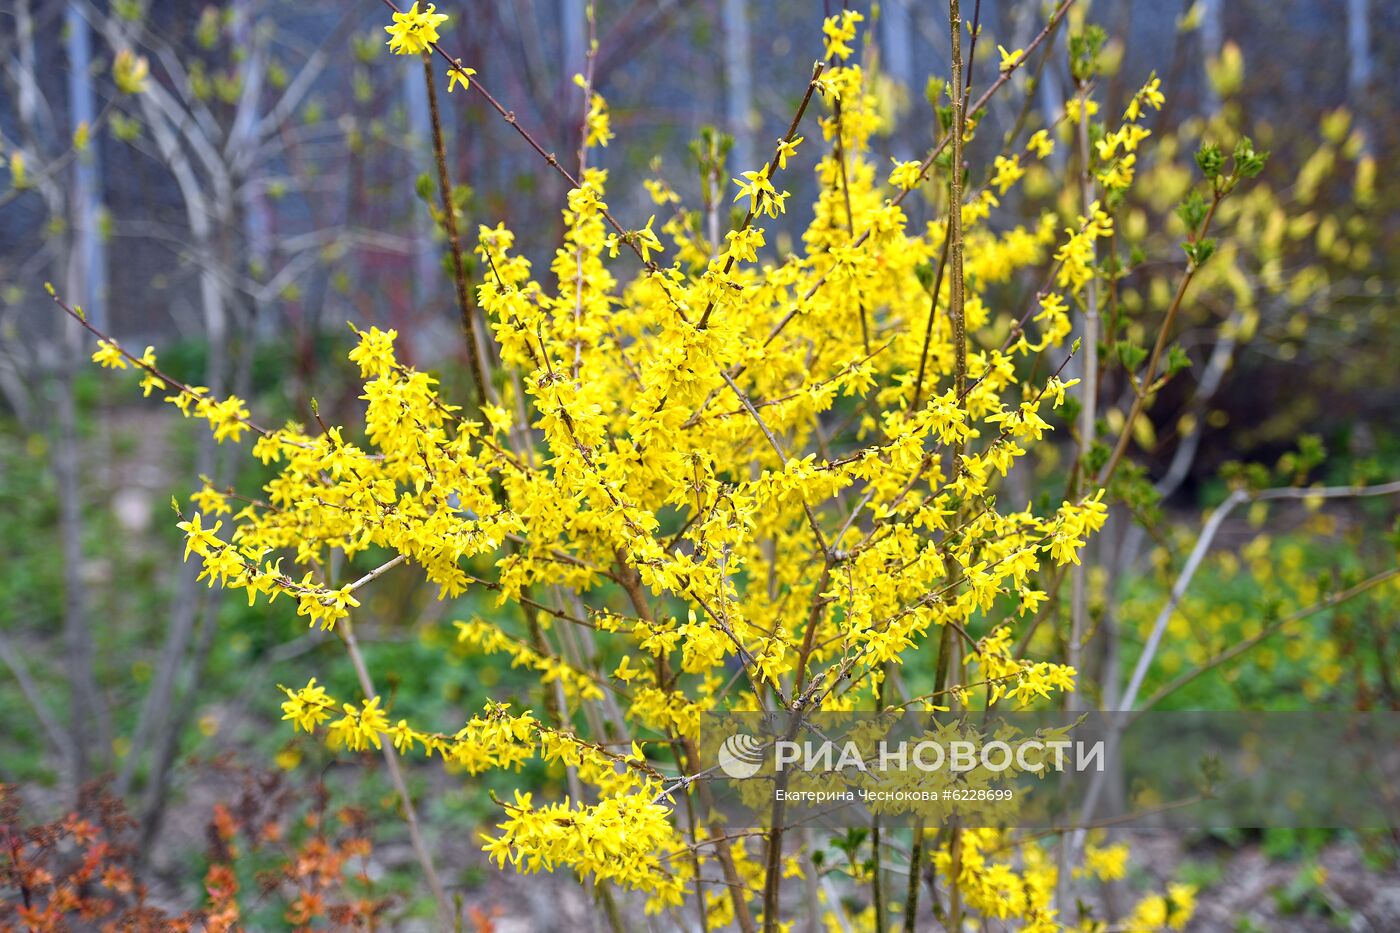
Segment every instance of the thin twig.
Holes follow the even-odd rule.
[[[416,811],[399,763],[398,754],[391,742],[382,742],[381,750],[390,779],[400,800],[412,845],[428,886],[435,900],[441,922],[445,924],[444,929],[452,930],[457,928],[456,912],[447,896],[435,867],[432,855],[422,834]],[[353,664],[361,690],[367,699],[378,696],[356,639],[350,617],[342,618],[337,628]]]

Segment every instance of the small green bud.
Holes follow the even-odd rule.
[[[1218,146],[1212,143],[1202,144],[1195,157],[1196,162],[1207,179],[1213,180],[1217,178],[1223,165],[1224,157]]]
[[[1186,227],[1188,231],[1194,232],[1203,222],[1207,212],[1207,208],[1199,191],[1193,189],[1178,207],[1176,213]]]

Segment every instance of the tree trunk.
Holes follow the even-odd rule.
[[[1365,140],[1363,144],[1364,151],[1368,152],[1372,149],[1369,128],[1369,95],[1372,73],[1369,0],[1347,0],[1347,15],[1348,78],[1347,91],[1348,102],[1356,116],[1358,127],[1364,131]]]
[[[412,163],[405,179],[410,204],[414,205],[412,224],[414,269],[411,298],[414,312],[429,306],[437,291],[437,284],[441,278],[438,253],[433,240],[433,224],[426,206],[420,205],[416,187],[419,174],[432,171],[431,144],[431,127],[426,88],[419,68],[404,69],[403,94],[410,138],[414,141]],[[421,333],[424,329],[414,326],[413,333]]]
[[[64,588],[64,608],[63,627],[70,695],[69,728],[72,741],[72,776],[75,789],[92,776],[94,768],[105,764],[110,737],[104,736],[95,673],[93,643],[84,582],[83,511],[81,488],[81,458],[78,440],[72,381],[72,353],[67,353],[54,384],[56,417],[52,448],[52,467],[57,485]]]
[[[1223,27],[1223,0],[1202,0],[1202,16],[1199,33],[1202,66],[1219,57],[1224,42]],[[1203,77],[1203,114],[1207,116],[1218,112],[1221,101],[1213,83],[1207,77]]]
[[[732,173],[759,169],[755,159],[750,119],[753,97],[753,87],[750,54],[750,37],[746,1],[742,0],[723,0],[721,11],[724,37],[725,105],[725,120],[727,130],[734,138]]]
[[[105,251],[98,227],[101,207],[100,136],[90,135],[86,152],[80,153],[74,161],[72,200],[75,277],[80,280],[80,290],[71,293],[72,300],[81,300],[90,321],[100,330],[111,331],[106,312],[106,276]],[[77,3],[69,3],[65,20],[67,54],[69,65],[68,98],[71,127],[75,135],[80,126],[92,130],[96,112],[91,76],[92,69],[90,28]]]

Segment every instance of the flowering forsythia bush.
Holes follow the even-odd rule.
[[[645,184],[663,219],[625,229],[608,208],[608,172],[593,166],[570,178],[562,242],[543,271],[520,253],[504,225],[478,228],[476,304],[490,326],[468,343],[482,395],[463,403],[444,397],[434,376],[400,362],[394,330],[360,329],[350,358],[363,380],[363,425],[262,427],[242,400],[181,383],[160,369],[152,348],[135,355],[103,337],[93,358],[105,367],[139,369],[143,385],[277,471],[258,496],[204,487],[179,525],[210,584],[243,591],[251,603],[289,598],[309,624],[350,636],[361,590],[384,573],[420,574],[448,601],[473,590],[493,594],[495,611],[457,623],[461,643],[540,674],[535,708],[490,704],[462,724],[398,719],[379,696],[333,696],[313,678],[286,691],[285,719],[337,747],[440,759],[471,776],[539,758],[568,770],[570,795],[542,801],[522,786],[483,843],[499,866],[575,873],[606,898],[635,892],[650,913],[697,909],[707,928],[777,928],[790,920],[777,893],[782,881],[818,870],[781,832],[732,834],[714,814],[696,742],[701,713],[719,709],[839,710],[1063,703],[1080,686],[1051,626],[1060,581],[1107,518],[1104,489],[1118,456],[1084,457],[1070,492],[1032,506],[1000,494],[1006,476],[1050,440],[1055,411],[1084,391],[1074,315],[1092,306],[1107,274],[1098,261],[1152,138],[1145,119],[1164,103],[1159,80],[1147,81],[1120,112],[1101,111],[1085,70],[1058,123],[1009,140],[986,170],[961,170],[985,100],[964,92],[960,58],[943,107],[943,140],[924,161],[880,165],[870,140],[885,118],[864,68],[853,60],[862,16],[846,11],[824,21],[825,48],[796,118],[763,167],[733,172],[742,220],[717,239],[663,178]],[[1100,928],[1090,911],[1057,902],[1064,864],[1045,841],[986,829],[918,839],[914,880],[931,871],[938,915],[1010,923],[1025,929]],[[1078,208],[1004,230],[992,223],[1001,200],[1060,145],[1081,153],[1084,195]],[[1218,203],[1263,163],[1245,140],[1229,155],[1203,148],[1203,186],[1183,206],[1189,277],[1215,247],[1206,234]],[[790,205],[782,180],[790,158],[819,147],[814,215],[791,253],[771,248]],[[1139,901],[1122,929],[1182,928],[1191,913],[1192,889],[1176,884]],[[413,6],[387,27],[393,52],[434,56],[445,15]],[[858,909],[819,892],[832,929],[888,923],[906,902],[903,889]],[[1073,877],[1123,878],[1126,848],[1089,843]],[[1031,49],[1002,50],[997,91],[1066,20],[1060,4]],[[610,141],[606,103],[585,81],[585,148]],[[1006,307],[995,289],[1018,276],[1044,282],[1026,307]],[[449,83],[485,93],[473,70],[448,57]],[[926,199],[937,219],[916,225],[904,209],[911,196]],[[1091,32],[1071,38],[1076,68],[1096,54]],[[880,870],[853,860],[853,879],[879,885]],[[1156,353],[1140,376],[1145,392],[1159,384]],[[456,244],[456,215],[441,218]]]

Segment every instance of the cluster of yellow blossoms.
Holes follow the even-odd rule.
[[[93,359],[112,368],[133,364],[187,416],[205,418],[221,441],[254,433],[253,455],[278,471],[257,499],[205,487],[182,527],[209,580],[256,598],[288,594],[311,623],[333,628],[359,605],[355,592],[401,563],[436,586],[445,601],[476,588],[496,594],[500,613],[458,625],[462,643],[537,672],[550,722],[493,705],[454,732],[423,731],[390,716],[377,696],[342,704],[314,682],[286,691],[285,718],[351,751],[383,745],[442,758],[470,772],[517,768],[533,756],[565,766],[577,779],[572,798],[541,804],[518,792],[485,847],[495,860],[529,871],[560,868],[646,894],[649,910],[677,908],[711,865],[726,878],[702,897],[711,928],[720,928],[758,906],[745,892],[763,883],[754,845],[707,820],[695,746],[701,713],[711,709],[870,710],[886,679],[950,628],[967,640],[967,682],[951,687],[961,703],[974,702],[970,683],[993,684],[986,701],[1026,705],[1074,688],[1074,668],[1017,654],[1012,626],[1041,610],[1052,567],[1072,563],[1107,516],[1100,490],[1044,510],[1007,508],[998,485],[1051,427],[1045,418],[1066,399],[1070,302],[1093,276],[1093,242],[1112,233],[1112,218],[1096,203],[1083,217],[1042,216],[1032,229],[993,227],[992,209],[1055,144],[1045,129],[996,159],[993,176],[959,205],[965,241],[964,347],[956,344],[949,276],[937,274],[948,230],[946,189],[929,193],[942,218],[915,227],[900,205],[940,173],[928,163],[900,163],[883,179],[870,152],[881,118],[861,65],[849,63],[860,15],[849,11],[827,19],[825,65],[812,82],[831,111],[818,122],[826,147],[815,162],[820,191],[798,252],[770,257],[762,219],[783,215],[788,194],[774,183],[804,139],[789,134],[766,165],[735,180],[750,217],[714,243],[662,178],[648,183],[672,251],[669,266],[649,262],[668,248],[650,222],[635,232],[610,229],[604,169],[588,168],[566,199],[565,236],[542,277],[502,225],[478,229],[479,303],[488,316],[499,365],[491,396],[468,410],[445,401],[433,377],[398,361],[393,330],[367,329],[350,355],[364,382],[362,430],[257,427],[240,399],[216,400],[161,373],[151,350],[136,358],[104,340]],[[986,917],[1019,918],[1031,929],[1054,929],[1055,866],[1032,841],[1004,860],[1000,833],[967,831],[956,863],[946,848],[932,856],[939,877]],[[1160,106],[1155,78],[1098,148],[1105,191],[1130,183],[1142,105]],[[413,6],[388,28],[395,53],[427,52],[445,16]],[[1058,270],[1026,314],[995,306],[988,290],[1048,263]],[[343,566],[369,552],[395,556],[349,582],[326,577],[333,551]],[[606,102],[590,91],[585,145],[607,144]],[[632,746],[622,755],[582,737],[575,716]],[[669,776],[643,745],[675,750]],[[627,270],[632,250],[647,268]]]
[[[438,29],[450,18],[445,14],[437,14],[435,4],[428,3],[423,11],[419,11],[419,4],[415,1],[407,11],[392,13],[392,24],[384,29],[390,34],[389,49],[396,54],[419,54],[430,50],[432,44],[440,40]]]

